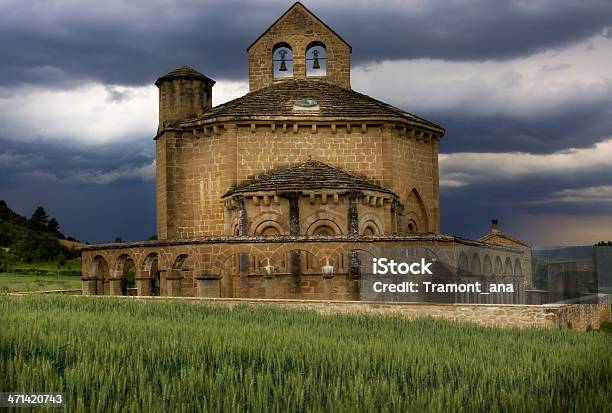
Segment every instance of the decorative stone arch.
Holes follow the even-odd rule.
[[[494,275],[496,276],[500,276],[503,275],[503,270],[504,272],[502,261],[500,256],[497,256],[495,259]]]
[[[484,259],[483,264],[483,274],[488,275],[492,275],[493,273],[493,269],[491,259],[489,255],[487,254]]]
[[[245,251],[243,246],[239,245],[228,245],[221,249],[219,253],[215,257],[215,259],[212,263],[212,271],[217,274],[221,274],[224,269],[225,264],[232,258],[241,253],[249,253],[249,251]]]
[[[249,227],[249,234],[258,235],[285,235],[289,233],[288,225],[283,225],[284,221],[286,221],[280,214],[267,212],[260,215],[253,219]],[[274,228],[276,230],[276,234],[266,234],[265,231],[270,228]]]
[[[110,280],[110,274],[108,262],[102,255],[95,255],[89,264],[89,277],[92,283],[95,283],[95,288],[90,288],[89,293],[99,295],[110,294],[109,284]]]
[[[376,214],[372,213],[365,213],[360,217],[359,222],[359,234],[363,236],[368,235],[379,235],[384,233],[384,226],[381,220]]]
[[[514,275],[517,276],[521,276],[523,275],[522,270],[522,266],[520,261],[517,257],[515,260],[514,269]]]
[[[480,257],[478,253],[474,252],[470,265],[470,271],[472,275],[481,275],[482,273],[482,267]]]
[[[307,235],[317,235],[321,236],[338,235],[342,234],[341,228],[332,220],[321,219],[316,221],[308,227],[307,231]]]
[[[313,235],[318,228],[323,226],[327,226],[333,231],[334,235],[342,235],[343,233],[341,226],[337,223],[341,220],[336,214],[326,211],[321,210],[311,215],[303,221],[302,228],[303,232],[307,235]]]
[[[334,273],[339,274],[344,274],[347,268],[347,251],[345,246],[339,246],[330,252],[322,258],[329,258],[329,263],[334,266]]]
[[[311,42],[307,45],[305,53],[306,73],[306,77],[325,77],[327,74],[327,49],[325,45],[322,41],[316,40]]]
[[[352,248],[347,251],[347,267],[349,277],[359,277],[361,274],[361,265],[362,259],[371,259],[365,257],[378,258],[382,255],[376,251],[376,254],[369,250],[357,247],[358,248]]]
[[[510,257],[506,257],[504,265],[504,275],[513,275],[512,262],[512,261]]]
[[[114,261],[112,275],[110,282],[110,295],[127,295],[128,282],[132,283],[131,276],[133,271],[135,277],[136,266],[135,261],[129,253],[123,251]],[[130,280],[127,280],[129,276]]]
[[[136,279],[137,292],[138,296],[145,295],[159,296],[161,291],[161,279],[160,260],[160,256],[158,252],[151,252],[146,255],[142,262],[142,265],[139,273]]]
[[[271,58],[272,60],[272,78],[277,79],[290,78],[294,77],[294,53],[293,48],[288,42],[278,42],[273,46]]]
[[[195,296],[195,283],[193,271],[194,267],[193,256],[184,251],[176,256],[173,262],[171,271],[166,274],[166,282],[165,289],[168,296]]]
[[[418,233],[418,226],[416,221],[416,217],[407,218],[406,231],[410,234]],[[413,213],[411,213],[411,215],[416,215]]]
[[[316,224],[313,228],[313,226],[317,221],[324,220],[330,221],[334,223],[333,227],[335,228],[334,233],[337,233],[338,235],[343,234],[342,230],[342,226],[337,223],[342,222],[342,218],[338,215],[332,212],[324,210],[319,210],[311,215],[300,223],[300,230],[302,234],[311,235],[314,228],[318,227],[322,223]]]
[[[423,233],[430,232],[429,219],[427,208],[418,190],[413,187],[409,192],[408,190],[403,198],[404,200],[404,208],[406,220],[406,225],[405,232],[409,232],[408,225],[411,219],[416,226],[415,232],[419,232]]]
[[[301,246],[297,247],[289,247],[287,252],[289,267],[288,269],[291,274],[296,275],[297,269],[292,267],[295,263],[293,261],[296,253],[299,257],[299,274],[309,275],[310,274],[318,274],[322,272],[321,268],[325,263],[325,259],[321,257],[320,250],[316,249]]]

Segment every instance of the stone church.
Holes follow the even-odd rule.
[[[182,296],[326,299],[359,299],[358,250],[407,246],[453,248],[457,267],[472,270],[474,261],[502,261],[502,275],[519,281],[524,287],[530,285],[531,250],[440,235],[438,144],[445,131],[441,126],[351,89],[350,74],[351,45],[298,1],[248,46],[249,91],[246,95],[215,107],[211,106],[215,81],[185,65],[159,78],[155,83],[159,90],[159,123],[156,137],[157,241],[87,246],[83,253],[83,289],[87,294],[124,294]],[[480,265],[472,273],[486,278],[485,270]]]

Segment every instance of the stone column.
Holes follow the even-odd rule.
[[[299,207],[300,193],[296,192],[286,193],[285,196],[289,202],[289,219],[290,235],[295,236],[300,236],[300,209]],[[301,276],[301,251],[295,250],[290,252],[290,269],[292,277],[292,293],[296,294],[296,295],[300,293]]]
[[[110,295],[115,296],[125,295],[124,292],[125,278],[111,278],[110,281]]]
[[[285,196],[289,202],[289,221],[290,235],[295,236],[300,235],[300,213],[299,204],[300,194],[296,192],[286,193]]]
[[[196,295],[199,297],[204,297],[217,298],[221,296],[221,276],[214,274],[202,274],[195,277],[197,290]]]
[[[329,300],[333,299],[333,285],[332,287],[333,279],[333,274],[328,275],[324,274],[323,277],[324,294],[325,298]]]
[[[97,277],[82,277],[82,294],[85,295],[96,295],[97,291]]]
[[[239,253],[239,271],[240,275],[239,286],[239,290],[240,298],[249,298],[249,289],[248,282],[249,268],[250,258],[248,253]]]
[[[358,278],[360,275],[360,262],[359,258],[358,251],[348,251],[348,255],[349,275],[352,278]]]
[[[238,224],[239,226],[239,236],[243,236],[247,235],[247,226],[248,224],[246,207],[245,200],[243,196],[235,196],[235,200],[238,206],[239,212]]]
[[[135,282],[136,280],[137,296],[149,296],[153,295],[152,288],[152,279],[147,271],[140,270],[136,272]]]
[[[405,227],[404,218],[404,208],[397,197],[393,197],[392,200],[391,208],[393,223],[394,221],[393,228],[394,234],[398,234],[403,233]]]
[[[352,192],[347,194],[349,203],[347,212],[348,232],[348,236],[354,236],[358,235],[358,229],[359,219],[357,207],[358,200],[360,196],[360,192]]]
[[[181,296],[181,291],[180,287],[181,285],[182,275],[180,270],[172,270],[169,276],[166,277],[166,296]]]
[[[292,293],[296,294],[296,295],[300,293],[301,289],[301,250],[291,250],[290,253],[290,270],[292,278]]]
[[[265,274],[267,275],[264,275],[264,290],[265,298],[267,299],[271,299],[275,298],[276,295],[274,281],[274,276],[270,274],[270,275]]]

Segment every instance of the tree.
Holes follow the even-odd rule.
[[[14,236],[13,232],[9,226],[9,225],[3,222],[0,222],[0,247],[6,247],[10,246],[13,242],[14,240]]]
[[[47,231],[53,234],[59,234],[59,225],[58,221],[54,218],[52,218],[48,221],[47,226]]]
[[[123,243],[124,241],[122,237],[118,236],[117,236],[113,242],[116,243]]]
[[[36,208],[29,221],[29,228],[34,231],[46,231],[48,227],[49,219],[47,214],[44,208],[40,206]]]
[[[55,237],[50,234],[43,232],[27,231],[15,246],[15,250],[17,257],[27,262],[42,261],[50,261],[55,259],[62,250],[62,247]]]
[[[8,271],[8,259],[7,255],[4,250],[4,249],[0,247],[0,272],[4,272]]]

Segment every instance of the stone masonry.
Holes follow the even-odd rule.
[[[312,299],[359,300],[360,254],[371,248],[433,247],[447,248],[457,274],[486,282],[507,281],[521,286],[519,294],[497,298],[500,303],[524,302],[524,290],[531,282],[531,249],[525,245],[470,241],[459,237],[440,235],[438,144],[446,131],[439,125],[350,89],[350,45],[300,3],[296,3],[248,47],[250,93],[221,105],[212,107],[213,80],[191,68],[183,66],[159,78],[155,83],[159,90],[159,122],[156,137],[157,241],[87,246],[83,251],[83,287],[85,294],[118,295],[126,294],[225,298]],[[292,75],[281,77],[275,75],[272,62],[279,46],[291,51]],[[306,52],[315,46],[324,51],[326,72],[308,77]],[[462,302],[487,302],[485,298],[464,296]],[[134,273],[135,289],[129,288]]]

